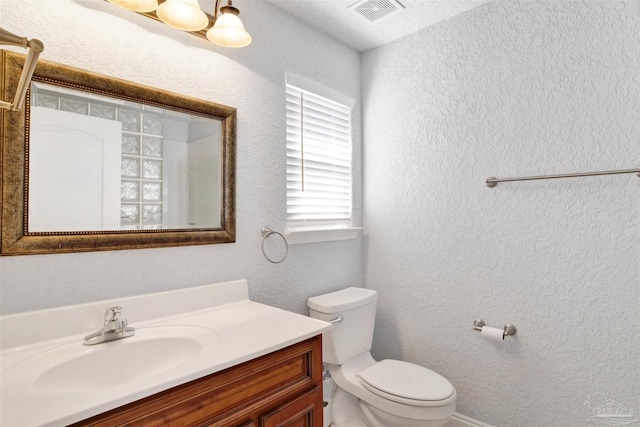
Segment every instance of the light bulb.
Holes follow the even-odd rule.
[[[137,12],[150,12],[156,10],[158,7],[158,0],[106,0],[109,2],[125,9]]]
[[[252,39],[249,33],[245,30],[242,22],[237,15],[237,9],[228,7],[221,8],[222,14],[216,21],[213,27],[207,31],[206,37],[213,43],[224,47],[239,48],[244,47],[250,44]],[[235,9],[233,12],[225,9]]]
[[[205,13],[201,10],[197,0],[167,0],[158,7],[156,13],[159,19],[166,24],[177,29],[187,31],[197,31],[205,28],[208,24],[209,20]]]

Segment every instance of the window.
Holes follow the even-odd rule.
[[[117,121],[122,122],[122,148],[121,171],[122,175],[121,188],[121,229],[161,229],[163,222],[163,211],[166,203],[164,199],[163,184],[163,123],[160,117],[147,112],[140,106],[132,104],[130,110],[116,107]]]
[[[287,171],[287,221],[289,229],[300,227],[347,227],[351,225],[352,209],[352,140],[351,117],[353,101],[332,91],[288,74],[286,87]]]

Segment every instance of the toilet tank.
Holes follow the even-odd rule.
[[[363,288],[352,287],[307,299],[311,317],[326,321],[333,321],[341,315],[344,319],[338,323],[334,322],[331,330],[323,334],[323,362],[340,365],[349,360],[371,349],[375,320],[377,297],[377,291]]]

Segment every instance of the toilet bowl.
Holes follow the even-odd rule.
[[[377,363],[368,351],[340,365],[327,365],[332,377],[338,387],[359,399],[359,408],[368,423],[364,425],[376,427],[416,426],[425,427],[439,427],[446,424],[455,411],[456,392],[452,385],[442,376],[424,367],[410,363],[387,359]],[[339,407],[336,403],[337,397],[333,397],[335,408]],[[340,427],[337,422],[333,427]]]
[[[441,427],[447,423],[455,411],[456,390],[447,379],[425,367],[402,361],[388,359],[378,362],[370,355],[377,298],[377,291],[361,288],[349,288],[308,299],[311,317],[332,322],[335,326],[323,335],[323,360],[336,385],[332,401],[331,415],[334,427]]]

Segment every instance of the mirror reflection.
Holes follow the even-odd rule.
[[[182,112],[34,81],[31,86],[28,199],[28,232],[63,232],[115,230],[161,230],[199,228],[221,228],[223,198],[222,189],[223,156],[222,149],[222,121]]]
[[[155,248],[173,246],[204,245],[235,242],[235,141],[237,110],[232,107],[46,61],[38,61],[27,95],[24,111],[0,110],[3,152],[0,158],[0,255],[16,255]],[[26,56],[0,50],[0,98],[11,97],[20,80]]]

